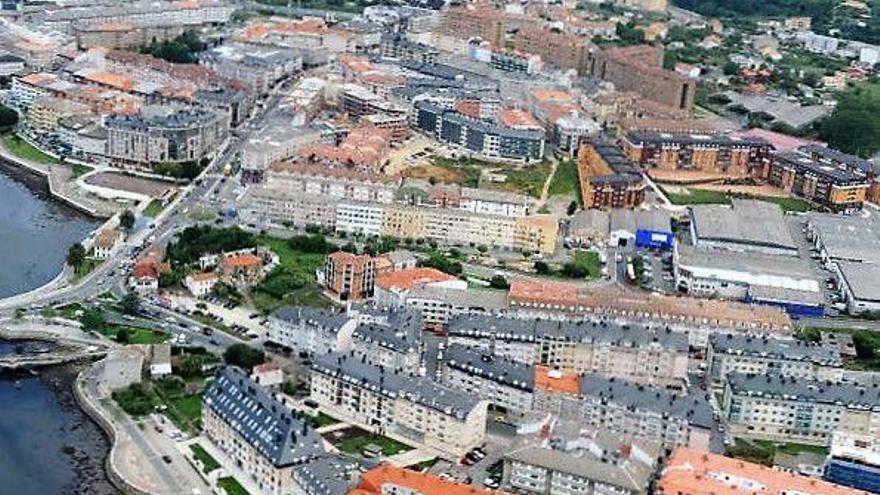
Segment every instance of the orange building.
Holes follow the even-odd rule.
[[[350,491],[347,495],[487,495],[502,495],[504,492],[492,491],[475,487],[470,485],[452,482],[434,475],[396,467],[389,464],[383,464],[362,474],[360,483],[356,489]]]
[[[373,257],[366,255],[358,255],[342,251],[338,251],[331,254],[326,257],[324,268],[325,286],[327,290],[335,298],[341,301],[358,301],[372,296],[374,288],[374,280],[375,274]]]
[[[662,495],[800,495],[867,495],[868,492],[830,483],[819,479],[774,469],[761,465],[706,452],[679,447],[667,461],[657,486],[657,494]]]

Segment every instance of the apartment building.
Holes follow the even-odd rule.
[[[342,89],[340,94],[342,111],[347,114],[353,119],[357,120],[368,115],[381,114],[389,115],[393,116],[398,115],[406,115],[407,109],[362,86],[354,84],[345,84]]]
[[[414,124],[417,129],[445,143],[453,145],[467,153],[491,160],[522,162],[528,162],[542,159],[545,151],[545,130],[532,116],[525,125],[523,119],[515,118],[523,113],[500,113],[500,118],[494,119],[476,118],[458,111],[442,107],[428,101],[420,101],[415,104]]]
[[[770,143],[761,138],[749,138],[720,134],[703,134],[675,133],[636,130],[623,133],[620,138],[625,155],[631,160],[646,168],[662,171],[691,171],[711,175],[726,175],[734,177],[745,177],[761,166],[770,153],[772,147]]]
[[[719,329],[752,332],[759,331],[772,332],[779,336],[792,336],[791,319],[783,309],[764,305],[754,305],[728,301],[712,300],[697,300],[684,297],[658,296],[610,288],[594,289],[582,288],[572,284],[553,282],[540,282],[515,280],[510,283],[509,300],[512,312],[521,317],[558,319],[574,315],[581,319],[586,314],[647,318],[669,324],[673,330],[687,332],[691,347],[705,349],[708,344],[708,336]]]
[[[475,314],[498,315],[506,313],[509,307],[506,293],[502,291],[493,291],[463,287],[450,287],[443,284],[426,284],[415,287],[402,296],[402,303],[420,312],[423,317],[424,329],[441,333],[445,333],[449,320],[459,315]]]
[[[538,365],[536,378],[535,410],[555,414],[564,419],[579,422],[588,427],[607,429],[627,439],[639,439],[658,443],[668,450],[682,445],[707,451],[715,424],[712,408],[703,395],[680,395],[665,388],[649,386],[594,374],[578,375]]]
[[[357,320],[348,314],[305,307],[285,306],[275,311],[269,316],[267,325],[269,341],[298,352],[303,352],[312,355],[319,355],[331,352],[348,352],[352,346],[352,335],[357,324]]]
[[[502,495],[502,493],[483,489],[476,488],[472,485],[457,482],[425,472],[420,472],[397,467],[389,463],[384,463],[363,473],[360,477],[360,482],[354,490],[348,492],[347,495],[395,495],[399,494],[416,495]]]
[[[671,109],[688,111],[692,110],[696,89],[696,81],[672,71],[663,69],[664,52],[662,48],[647,45],[601,49],[596,48],[588,53],[584,73],[596,79],[613,83],[618,92],[634,92],[649,100]]]
[[[158,2],[138,1],[121,4],[113,2],[104,2],[92,5],[73,4],[60,8],[46,10],[40,13],[42,25],[68,33],[77,26],[96,23],[129,23],[146,26],[182,26],[195,27],[227,23],[235,10],[235,6],[221,1],[202,0],[195,2],[182,2],[162,1]]]
[[[105,126],[108,130],[107,153],[113,161],[121,165],[130,164],[140,166],[149,166],[160,163],[196,162],[213,155],[219,150],[228,133],[229,123],[225,117],[210,111],[195,109],[173,111],[162,115],[115,115],[105,118]]]
[[[522,363],[548,366],[576,374],[591,373],[642,383],[649,383],[683,388],[687,376],[688,362],[688,341],[685,335],[666,328],[653,329],[639,324],[620,324],[610,320],[555,321],[551,320],[511,318],[483,315],[460,315],[452,318],[447,326],[448,342],[479,348]]]
[[[790,378],[823,381],[828,380],[839,381],[842,377],[843,360],[837,350],[798,340],[781,339],[772,337],[737,334],[717,334],[710,336],[708,351],[706,357],[710,377],[716,386],[721,386],[729,373],[764,375],[771,374]]]
[[[438,450],[451,459],[456,459],[484,441],[487,416],[487,402],[464,392],[439,385],[429,380],[371,364],[366,359],[344,354],[327,354],[315,358],[311,372],[311,397],[328,414],[374,432],[417,445],[424,445]]]
[[[861,490],[865,490],[874,493],[880,492],[880,439],[875,435],[859,435],[846,432],[838,432],[833,435],[829,454],[824,467],[823,478],[828,481]]]
[[[92,114],[92,109],[89,105],[76,101],[47,95],[36,98],[30,104],[27,109],[26,117],[24,121],[28,129],[34,132],[45,133],[53,133],[57,131],[59,120],[72,116]]]
[[[444,14],[444,18],[441,28],[442,32],[454,37],[468,39],[478,37],[496,47],[503,46],[506,29],[503,14],[490,7],[480,5],[449,8]]]
[[[495,355],[483,348],[472,347],[451,343],[444,351],[441,374],[443,383],[453,389],[462,390],[488,401],[495,409],[515,414],[524,415],[532,411],[534,397],[535,377],[534,366],[499,355]]]
[[[737,495],[750,495],[758,492],[769,495],[867,495],[867,493],[791,472],[777,469],[696,449],[681,448],[676,450],[666,462],[657,485],[657,495],[709,495],[714,494]]]
[[[200,62],[222,76],[238,80],[246,84],[255,95],[265,95],[280,81],[301,71],[303,66],[302,56],[294,50],[272,47],[262,47],[237,43],[228,43],[200,54]]]
[[[833,211],[851,211],[861,209],[873,184],[872,179],[876,174],[870,162],[818,146],[808,146],[792,152],[779,152],[768,156],[759,172],[760,177],[766,179],[768,183]]]
[[[375,268],[373,258],[367,254],[359,255],[341,251],[337,251],[326,256],[324,266],[319,279],[323,278],[323,285],[328,293],[335,299],[339,301],[358,301],[372,297],[374,290]]]
[[[294,484],[292,472],[295,466],[306,464],[326,455],[321,438],[317,433],[285,407],[278,403],[242,371],[233,367],[224,367],[208,386],[203,396],[202,425],[205,438],[226,456],[258,486],[263,493],[278,495],[298,492],[299,487]]]
[[[373,365],[400,371],[410,371],[419,367],[421,360],[422,342],[421,337],[422,319],[419,313],[408,308],[396,308],[390,309],[369,307],[357,314],[358,323],[352,334],[353,347],[356,355],[363,356]]]
[[[558,426],[553,429],[551,440],[538,438],[532,443],[504,455],[504,468],[502,486],[518,493],[542,495],[648,495],[660,447],[650,442],[636,441],[622,441],[616,434],[603,430],[577,430],[570,434],[561,430],[571,430],[574,425],[563,423],[562,428]]]
[[[643,203],[647,186],[639,167],[624,156],[616,145],[607,142],[593,141],[581,146],[577,160],[579,184],[585,208],[635,208]]]
[[[579,74],[585,74],[589,41],[587,38],[551,30],[538,26],[526,26],[516,31],[511,40],[511,47],[515,50],[540,56],[543,62],[563,70],[575,70]]]
[[[829,445],[833,434],[838,431],[875,436],[880,434],[880,392],[875,385],[862,386],[856,383],[808,380],[770,375],[755,375],[732,373],[727,376],[722,408],[732,433],[738,436],[776,441],[797,442],[820,445]]]

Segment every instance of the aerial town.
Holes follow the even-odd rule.
[[[118,0],[0,0],[0,259],[0,495],[851,495],[880,494],[880,0]]]

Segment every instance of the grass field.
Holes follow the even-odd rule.
[[[560,162],[549,187],[549,196],[571,196],[580,204],[582,204],[581,192],[578,180],[577,164],[572,160],[566,160]]]
[[[20,158],[37,163],[51,165],[61,163],[58,159],[48,155],[39,150],[26,141],[13,134],[8,134],[2,137],[3,146],[12,154]]]
[[[591,251],[576,251],[574,255],[574,261],[576,265],[585,269],[588,274],[588,278],[598,278],[601,274],[601,262],[598,253]]]
[[[225,491],[226,495],[250,495],[248,491],[238,482],[234,478],[230,477],[226,477],[218,479],[218,486]]]
[[[381,447],[383,456],[391,456],[403,452],[412,450],[412,447],[384,436],[368,434],[345,438],[336,445],[340,451],[351,454],[358,455],[362,454],[363,450],[367,445],[374,444]]]
[[[100,265],[102,261],[87,257],[80,266],[78,270],[74,273],[73,280],[74,283],[78,281],[90,273]]]
[[[150,330],[141,328],[130,327],[133,332],[129,341],[130,344],[158,344],[166,342],[168,339],[168,335],[160,332],[154,332]]]
[[[451,175],[440,177],[440,182],[454,182],[466,187],[478,187],[480,182],[481,168],[491,165],[490,164],[466,158],[457,160],[440,157],[433,157],[431,161],[432,165],[450,171]]]
[[[164,205],[162,201],[157,199],[152,199],[144,210],[142,214],[148,217],[153,218],[157,217],[162,211],[164,209]]]
[[[719,191],[691,188],[684,192],[674,192],[664,191],[671,203],[678,205],[719,204],[731,204],[731,198],[753,199],[773,203],[779,205],[784,211],[805,212],[812,209],[811,204],[803,199],[767,196],[741,195],[730,195]]]
[[[552,169],[551,164],[545,160],[539,163],[527,164],[518,167],[506,165],[494,165],[493,173],[498,173],[506,176],[506,181],[502,183],[492,183],[490,188],[529,195],[536,198],[540,197],[545,183]]]
[[[198,444],[190,444],[190,449],[195,459],[201,462],[203,467],[203,472],[207,474],[221,467],[218,461],[217,461],[202,447]]]
[[[266,247],[279,256],[279,265],[268,275],[264,281],[251,292],[251,298],[256,309],[266,314],[281,306],[289,304],[316,307],[329,307],[329,301],[323,297],[317,285],[315,272],[324,263],[324,256],[320,254],[303,253],[292,249],[286,239],[263,235],[258,237],[257,242]],[[291,287],[284,291],[284,296],[280,297],[265,289],[271,286],[286,287]]]
[[[71,164],[73,173],[73,177],[76,178],[80,177],[94,170],[93,168],[82,164],[76,163]]]
[[[321,412],[316,416],[305,414],[302,417],[303,421],[313,428],[318,428],[339,423],[338,420],[322,412]]]

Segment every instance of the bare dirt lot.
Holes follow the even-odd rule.
[[[129,175],[117,172],[99,172],[85,179],[88,184],[103,187],[142,194],[152,197],[161,197],[170,189],[175,187],[173,183],[152,179]]]

